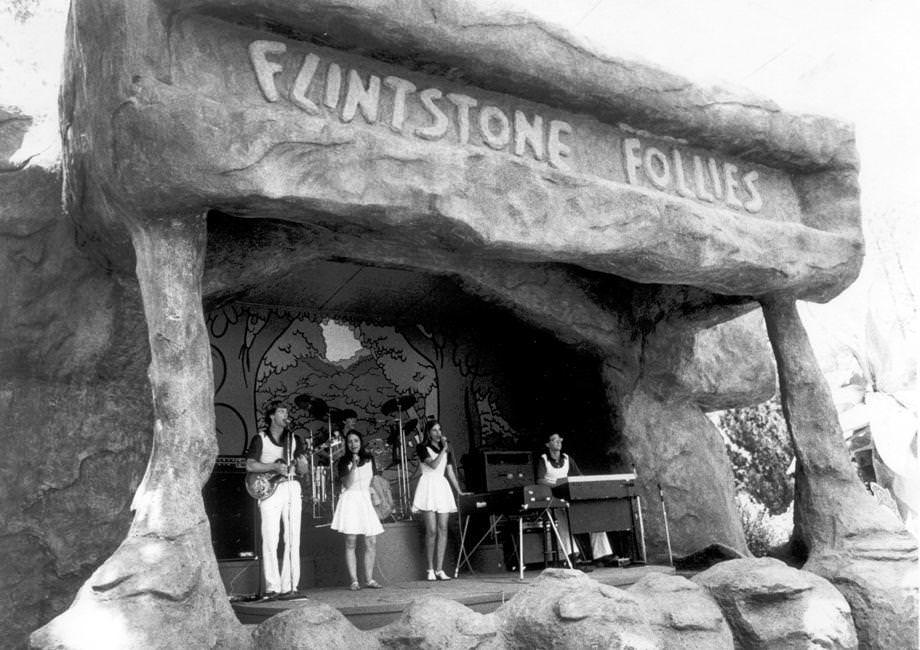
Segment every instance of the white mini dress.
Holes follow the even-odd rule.
[[[370,493],[370,484],[373,477],[373,464],[370,460],[352,471],[355,475],[352,485],[342,491],[335,509],[331,525],[332,529],[344,534],[373,536],[385,532],[373,506]]]
[[[412,511],[431,511],[439,513],[450,513],[457,512],[457,508],[453,493],[445,474],[447,463],[447,454],[443,454],[438,464],[432,468],[426,462],[421,463],[422,474],[417,485],[412,506]],[[432,451],[428,447],[429,454]]]

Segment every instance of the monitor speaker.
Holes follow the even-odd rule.
[[[216,558],[220,560],[243,559],[257,559],[258,530],[257,503],[245,490],[245,458],[233,456],[219,456],[211,476],[203,488],[203,497],[205,509],[210,523],[212,542]]]

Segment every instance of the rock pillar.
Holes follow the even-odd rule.
[[[148,327],[151,358],[149,374],[154,406],[154,437],[148,468],[133,500],[134,519],[127,538],[82,587],[70,609],[33,634],[30,643],[35,648],[110,648],[245,647],[247,640],[228,603],[210,541],[210,531],[200,491],[210,472],[217,449],[214,435],[213,384],[209,343],[204,323],[200,285],[204,262],[206,235],[205,215],[134,224],[132,235],[137,258],[137,271]]]
[[[668,558],[664,519],[658,488],[660,483],[665,500],[670,538],[674,556],[680,558],[714,545],[723,546],[726,556],[737,557],[748,554],[738,510],[733,501],[734,490],[731,468],[718,430],[694,402],[669,398],[640,377],[635,385],[626,388],[620,383],[621,375],[614,367],[605,364],[603,373],[608,399],[617,413],[618,446],[621,455],[635,464],[638,476],[637,487],[641,499],[650,562],[666,562]]]
[[[846,454],[841,431],[829,389],[819,367],[792,297],[773,297],[761,301],[768,333],[777,363],[783,409],[796,457],[794,538],[806,548],[808,557],[805,568],[831,581],[846,597],[852,609],[861,648],[917,648],[917,545],[893,512],[881,507],[861,484]]]

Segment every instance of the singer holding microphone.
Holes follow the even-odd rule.
[[[412,510],[422,512],[426,531],[425,544],[428,569],[426,579],[430,581],[451,579],[443,570],[443,562],[446,549],[448,521],[449,514],[457,511],[456,501],[451,490],[452,485],[458,494],[461,492],[454,467],[454,462],[449,445],[442,433],[440,424],[435,420],[429,420],[426,424],[426,436],[417,447],[422,471],[413,499]]]
[[[302,507],[301,500],[301,484],[294,476],[307,473],[309,467],[305,455],[308,451],[300,438],[293,435],[288,428],[288,410],[279,403],[272,403],[264,411],[264,425],[251,441],[247,453],[246,472],[269,472],[277,476],[274,492],[259,501],[262,548],[262,564],[266,590],[265,597],[270,598],[296,592],[300,578],[300,536]],[[284,551],[280,573],[277,558],[280,533],[282,522],[284,529]]]
[[[346,451],[343,457],[337,463],[337,472],[343,488],[332,519],[331,528],[345,535],[345,559],[351,582],[349,589],[355,592],[361,588],[357,575],[356,545],[358,535],[364,535],[365,550],[364,554],[365,586],[369,588],[378,589],[382,587],[373,577],[376,555],[376,536],[385,531],[373,506],[370,489],[371,481],[376,472],[373,456],[364,447],[363,438],[359,432],[353,429],[347,432],[345,438]]]

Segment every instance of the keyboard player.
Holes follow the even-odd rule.
[[[563,437],[556,433],[552,433],[548,438],[546,443],[547,451],[539,456],[536,466],[536,483],[552,486],[559,480],[572,475],[583,475],[572,457],[562,452]],[[590,534],[591,559],[598,565],[615,565],[617,559],[612,550],[606,532],[595,532]],[[561,516],[557,522],[566,555],[573,556],[571,537],[567,523]]]

